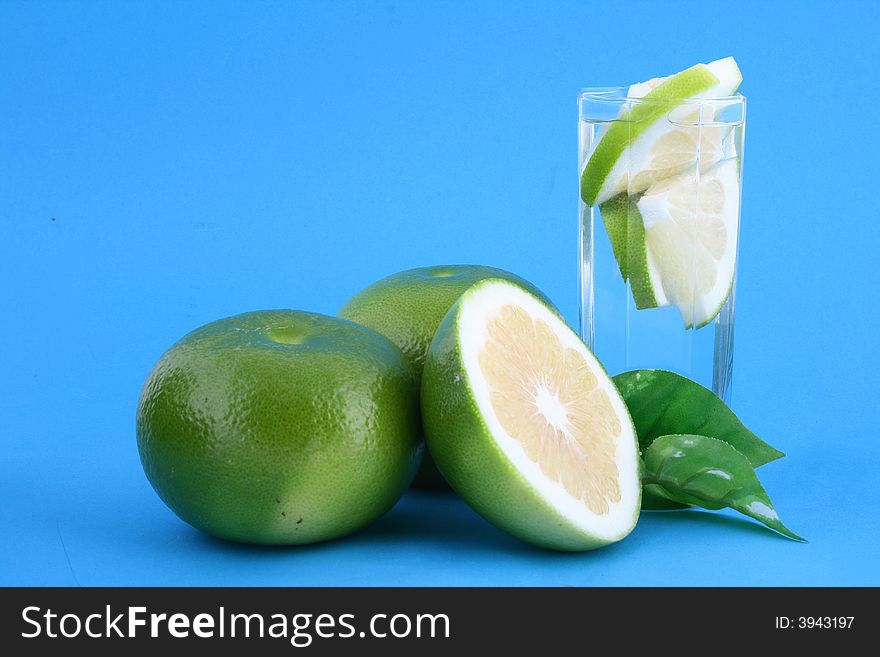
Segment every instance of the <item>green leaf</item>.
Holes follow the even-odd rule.
[[[806,540],[787,528],[780,520],[768,495],[760,483],[749,460],[729,444],[711,437],[686,434],[660,436],[653,441],[644,454],[643,484],[660,486],[673,500],[712,510],[728,507],[757,520],[772,529],[794,540]]]
[[[641,510],[662,511],[678,510],[690,508],[690,505],[674,501],[664,490],[661,486],[653,484],[643,485],[642,491]]]
[[[745,427],[731,410],[711,391],[683,376],[663,370],[636,370],[617,375],[613,378],[627,405],[634,423],[642,452],[646,450],[658,436],[673,434],[693,434],[713,437],[727,443],[746,456],[752,466],[757,467],[784,456],[783,452],[776,450]]]
[[[662,511],[680,510],[690,508],[691,505],[677,502],[670,497],[661,486],[654,484],[642,484],[641,510]],[[643,460],[640,455],[640,477],[643,479],[646,468]]]

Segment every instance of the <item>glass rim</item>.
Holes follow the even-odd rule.
[[[602,102],[612,104],[632,103],[646,104],[651,103],[702,104],[745,103],[746,97],[740,92],[726,96],[700,97],[673,97],[658,99],[639,97],[631,97],[626,94],[628,87],[612,87],[591,87],[581,88],[578,94],[579,101]]]

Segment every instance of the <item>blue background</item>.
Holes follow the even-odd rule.
[[[0,8],[0,363],[0,583],[37,585],[202,584],[541,584],[556,585],[715,584],[880,584],[876,482],[880,463],[876,425],[878,238],[878,14],[874,2],[750,3],[520,3],[495,3],[256,3],[1,3]],[[576,93],[581,86],[628,83],[731,54],[737,56],[749,100],[733,407],[751,428],[790,455],[759,472],[784,520],[811,542],[799,545],[727,513],[646,514],[627,541],[594,553],[563,555],[532,549],[490,526],[452,495],[409,494],[383,519],[349,539],[303,549],[261,549],[218,542],[188,527],[163,506],[143,475],[134,443],[134,412],[140,386],[159,355],[185,332],[214,319],[252,309],[294,307],[333,314],[357,289],[394,271],[429,264],[472,262],[505,267],[534,281],[576,322]]]

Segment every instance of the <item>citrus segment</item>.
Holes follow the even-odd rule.
[[[680,309],[686,327],[701,327],[716,317],[727,299],[732,288],[735,267],[739,212],[739,175],[737,159],[727,159],[704,173],[692,171],[655,184],[637,202],[638,211],[644,224],[645,242],[653,275],[661,280],[665,296]]]

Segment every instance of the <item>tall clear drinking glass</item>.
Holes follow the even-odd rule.
[[[652,100],[626,97],[627,88],[584,89],[579,96],[580,205],[579,210],[579,294],[581,335],[612,374],[639,368],[668,369],[692,378],[729,403],[733,368],[735,299],[746,100],[742,95],[718,98]]]

